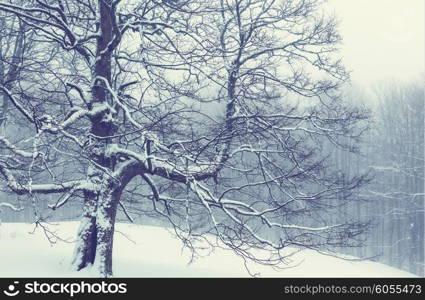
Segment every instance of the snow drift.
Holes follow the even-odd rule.
[[[245,267],[243,260],[230,251],[222,249],[205,249],[205,256],[198,258],[191,262],[190,251],[184,248],[180,240],[174,238],[172,233],[165,228],[120,223],[116,225],[117,230],[114,241],[114,276],[119,277],[246,277],[250,276]],[[71,271],[69,267],[74,245],[73,239],[78,226],[78,222],[62,222],[49,225],[49,229],[62,238],[51,245],[43,229],[39,227],[34,231],[34,224],[12,223],[4,223],[0,225],[0,277],[98,277],[96,273],[90,269],[78,272]],[[288,268],[277,270],[270,267],[249,263],[248,267],[251,272],[263,277],[414,277],[415,275],[378,263],[367,261],[350,261],[318,253],[314,251],[304,250],[293,255],[288,261]]]

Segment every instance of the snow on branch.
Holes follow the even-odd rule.
[[[65,49],[69,50],[74,49],[79,53],[89,62],[91,61],[92,55],[89,49],[85,47],[81,42],[82,42],[72,30],[71,24],[69,24],[68,19],[62,7],[49,5],[40,1],[36,1],[41,7],[30,7],[15,5],[4,1],[0,1],[0,10],[16,15],[25,23],[42,32],[50,39],[58,43]],[[59,35],[57,31],[61,31],[64,35]],[[87,37],[83,40],[87,42]]]
[[[32,193],[50,194],[51,193],[60,193],[69,191],[72,189],[79,190],[83,189],[87,189],[86,180],[80,180],[70,181],[59,184],[20,184],[10,170],[7,169],[4,165],[0,164],[0,172],[6,180],[8,187],[16,193],[20,195]]]
[[[24,115],[26,119],[30,121],[30,123],[34,123],[34,118],[33,118],[31,113],[24,108],[17,100],[7,88],[1,85],[0,86],[0,91],[2,91],[11,101],[14,106]]]
[[[33,152],[23,151],[25,150],[16,149],[18,148],[9,141],[9,140],[2,136],[0,136],[0,144],[3,144],[7,149],[11,151],[15,154],[22,157],[27,158],[33,158],[35,154]]]
[[[17,207],[9,203],[4,202],[0,202],[0,208],[3,207],[9,208],[10,209],[14,211],[21,211],[25,208],[21,207]]]

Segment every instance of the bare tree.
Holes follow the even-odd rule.
[[[373,235],[371,241],[375,247],[374,252],[382,255],[382,261],[386,263],[422,276],[424,271],[424,134],[424,90],[420,83],[412,82],[408,84],[395,83],[390,86],[385,85],[375,91],[378,104],[376,108],[376,125],[372,135],[374,144],[370,145],[371,150],[369,166],[374,170],[375,174],[374,184],[369,187],[370,197],[373,201],[374,205],[370,211],[378,224],[377,228],[372,231]]]
[[[27,47],[25,36],[25,26],[20,22],[18,18],[14,16],[11,17],[1,12],[0,17],[0,28],[2,28],[2,32],[0,34],[0,85],[10,88],[15,84],[19,77],[23,66],[24,54],[25,50]],[[1,107],[0,112],[0,131],[2,135],[8,122],[8,115],[10,112],[10,103],[5,95],[0,90],[0,103]],[[0,203],[0,213],[3,206],[14,211],[18,211],[22,209],[10,203],[2,202],[4,203]]]
[[[368,180],[364,175],[351,178],[330,169],[322,145],[325,140],[348,151],[356,151],[355,146],[344,141],[357,141],[364,129],[354,125],[368,116],[363,110],[347,105],[339,95],[338,88],[348,78],[344,68],[334,57],[340,38],[335,29],[335,19],[321,11],[319,0],[258,1],[254,0],[210,1],[40,0],[30,0],[21,5],[11,1],[0,1],[0,12],[16,17],[35,34],[32,41],[39,55],[33,58],[40,70],[11,87],[0,85],[2,93],[32,128],[32,134],[21,140],[1,136],[0,143],[9,153],[0,159],[0,172],[11,191],[34,199],[40,194],[61,194],[51,208],[57,209],[76,197],[84,197],[83,213],[73,260],[74,266],[78,271],[94,263],[102,276],[112,276],[112,252],[115,218],[119,204],[124,210],[123,194],[138,198],[141,207],[169,222],[183,241],[195,251],[195,241],[214,234],[221,245],[232,248],[240,257],[275,266],[285,260],[283,250],[287,247],[325,249],[330,246],[355,246],[367,223],[348,220],[342,223],[331,223],[321,216],[344,202],[353,200],[353,191]],[[254,249],[267,249],[268,257],[256,256]]]
[[[368,238],[363,247],[358,247],[354,249],[342,249],[345,253],[359,257],[366,257],[410,272],[422,276],[424,271],[424,237],[423,233],[424,217],[424,165],[423,161],[424,151],[424,99],[423,88],[420,83],[415,80],[403,83],[397,82],[385,82],[376,86],[373,93],[364,93],[357,88],[346,96],[354,101],[363,102],[370,108],[373,116],[370,121],[372,126],[361,143],[361,155],[357,155],[344,151],[333,149],[332,160],[336,167],[349,174],[360,174],[369,171],[374,175],[371,183],[357,190],[358,199],[365,199],[342,207],[338,212],[337,218],[344,221],[347,215],[355,216],[359,219],[372,219],[373,223],[369,231]]]

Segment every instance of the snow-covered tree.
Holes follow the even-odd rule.
[[[424,179],[424,93],[422,82],[412,81],[403,83],[395,81],[382,83],[374,87],[373,92],[367,93],[357,88],[347,93],[347,97],[357,102],[362,102],[370,108],[373,117],[370,121],[371,127],[361,144],[361,155],[352,154],[332,147],[331,159],[336,168],[352,175],[370,172],[373,178],[371,183],[357,190],[358,198],[364,200],[341,207],[335,216],[338,220],[344,220],[349,216],[354,216],[360,220],[371,219],[373,224],[370,229],[363,247],[341,250],[345,253],[359,257],[365,257],[423,276],[424,268]]]
[[[374,252],[383,256],[382,261],[386,263],[417,274],[423,277],[424,271],[424,90],[421,82],[411,82],[407,83],[395,83],[377,88],[376,93],[377,102],[375,128],[372,132],[373,144],[369,146],[371,151],[369,165],[374,170],[375,176],[374,183],[368,188],[373,204],[369,212],[376,221],[377,227],[372,232],[371,243],[374,247]]]
[[[208,235],[216,236],[219,244],[231,248],[242,257],[273,266],[285,261],[285,247],[322,249],[359,244],[357,238],[367,228],[367,224],[347,219],[344,223],[332,223],[322,216],[347,201],[355,200],[353,191],[368,180],[365,176],[348,177],[328,167],[327,154],[322,145],[325,139],[337,147],[353,152],[363,129],[355,125],[366,117],[366,113],[345,103],[337,90],[347,78],[347,73],[334,55],[341,38],[336,31],[335,18],[322,11],[319,0],[196,0],[71,0],[29,0],[24,2],[0,0],[0,12],[18,19],[31,36],[31,56],[12,85],[0,84],[0,90],[15,113],[13,117],[27,124],[27,129],[16,135],[1,136],[0,172],[10,191],[27,196],[35,203],[42,194],[58,194],[58,200],[49,206],[55,210],[78,198],[84,198],[83,213],[72,264],[78,271],[94,263],[102,276],[112,276],[112,251],[115,219],[119,205],[125,210],[123,195],[130,194],[150,213],[169,222],[183,242],[196,252],[196,241]],[[268,257],[256,256],[254,249],[267,249]],[[6,22],[3,26],[16,28],[16,23]]]

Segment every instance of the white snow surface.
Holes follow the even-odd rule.
[[[190,264],[190,252],[182,247],[182,242],[174,237],[170,230],[159,227],[118,223],[116,229],[114,244],[114,277],[250,277],[245,267],[242,259],[229,250],[216,249],[211,253],[196,259]],[[90,267],[80,272],[70,271],[70,262],[73,251],[78,222],[60,222],[49,226],[50,230],[54,231],[63,239],[69,241],[58,241],[54,244],[49,243],[42,229],[38,227],[33,234],[34,224],[14,223],[0,223],[0,277],[99,277]],[[270,267],[249,263],[249,268],[252,273],[258,273],[262,277],[416,277],[413,274],[371,261],[354,261],[342,259],[326,255],[310,250],[304,250],[297,253],[290,258],[290,268],[276,270]]]

